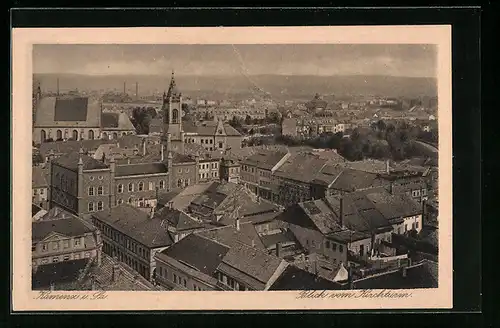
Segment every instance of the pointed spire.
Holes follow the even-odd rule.
[[[172,70],[171,80],[170,83],[168,91],[166,97],[177,96],[180,94],[177,89],[175,79],[174,70]]]

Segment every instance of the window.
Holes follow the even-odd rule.
[[[155,189],[155,183],[153,182],[149,182],[149,190],[151,191]]]
[[[74,256],[74,259],[80,259],[80,254],[74,254],[73,258]]]
[[[162,267],[159,267],[159,276],[163,276],[163,272]]]
[[[103,203],[102,201],[98,201],[97,205],[97,209],[98,211],[102,211],[103,209]]]
[[[223,142],[219,142],[219,148],[223,148]]]
[[[134,190],[134,184],[133,183],[129,183],[128,186],[128,190],[129,192],[133,192]]]
[[[98,176],[98,180],[103,180],[103,176]]]
[[[335,251],[337,250],[337,244],[332,242],[332,246],[331,244],[332,248],[332,250]]]
[[[187,287],[187,283],[186,279],[183,279],[183,283],[184,287]]]
[[[123,184],[118,184],[118,193],[123,193]]]
[[[418,229],[419,228],[419,224],[417,221],[415,224],[415,228]]]
[[[40,195],[43,195],[44,193],[44,189],[40,189]]]
[[[143,191],[144,189],[144,184],[142,181],[138,183],[138,191]]]
[[[325,241],[325,246],[326,248],[330,248],[330,243],[327,239],[327,241]]]
[[[52,260],[53,263],[57,263],[59,261],[59,257],[54,257]]]
[[[74,239],[74,246],[77,247],[80,245],[80,240],[78,239]]]
[[[93,202],[89,202],[88,205],[88,210],[89,212],[93,212],[94,210],[94,204]]]
[[[118,199],[118,204],[122,204],[123,203],[123,199]]]
[[[64,248],[69,248],[69,240],[64,240],[63,245]]]
[[[98,186],[97,193],[99,195],[103,195],[103,186]]]
[[[90,254],[91,256],[90,252],[85,252],[85,258],[90,258]]]
[[[90,196],[94,196],[94,187],[89,187],[88,190],[88,195]]]
[[[175,283],[177,283],[177,275],[175,274],[173,274],[173,278]]]
[[[63,257],[63,261],[67,261],[71,258],[69,257],[71,256],[67,255]]]
[[[186,168],[185,171],[185,173],[189,173],[189,168]]]
[[[140,198],[142,199],[139,199],[139,207],[144,207],[144,199]]]
[[[178,179],[177,183],[177,187],[182,187],[183,183],[183,180],[182,179]]]
[[[164,180],[160,180],[159,183],[159,189],[164,189],[165,187],[165,181]]]
[[[343,245],[339,245],[339,252],[341,252],[342,254],[343,250]]]
[[[89,179],[89,180],[94,181],[95,177],[94,176],[90,176]]]

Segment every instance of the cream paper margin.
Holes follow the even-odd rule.
[[[451,25],[419,26],[411,26],[250,27],[128,28],[17,28],[12,30],[12,197],[13,204],[12,217],[12,310],[17,311],[124,310],[273,310],[370,309],[423,309],[452,308],[452,121],[451,98]],[[31,291],[30,247],[31,241],[31,190],[30,177],[32,172],[30,155],[32,130],[31,100],[32,78],[32,44],[68,44],[332,44],[436,44],[438,49],[437,71],[438,75],[439,123],[439,196],[440,200],[439,223],[439,285],[438,289],[405,290],[413,295],[409,298],[339,298],[297,299],[298,291],[248,292],[106,292],[107,298],[99,300],[50,300],[36,299],[38,292]],[[73,292],[57,292],[57,294],[76,294]],[[76,292],[84,295],[89,292]]]

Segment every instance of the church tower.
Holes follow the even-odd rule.
[[[164,137],[170,132],[172,140],[181,140],[182,124],[182,96],[177,88],[174,73],[172,70],[172,75],[169,87],[168,92],[163,94],[163,103],[162,108],[164,120],[163,121],[164,128],[163,131]]]

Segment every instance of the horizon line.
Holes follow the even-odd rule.
[[[177,74],[176,72],[175,76],[178,77],[211,77],[212,76],[223,77],[258,76],[282,76],[289,77],[287,76],[302,77],[306,76],[317,77],[384,77],[407,78],[415,78],[438,79],[438,77],[434,76],[418,76],[398,75],[370,74],[336,74],[330,75],[298,74],[265,73],[259,74],[205,74],[201,75],[197,74]],[[147,76],[162,77],[169,78],[171,75],[171,73],[159,74],[138,74],[134,73],[128,74],[97,74],[75,73],[71,73],[65,72],[61,73],[53,72],[33,72],[32,75],[72,75],[92,77],[115,77],[138,76]]]

